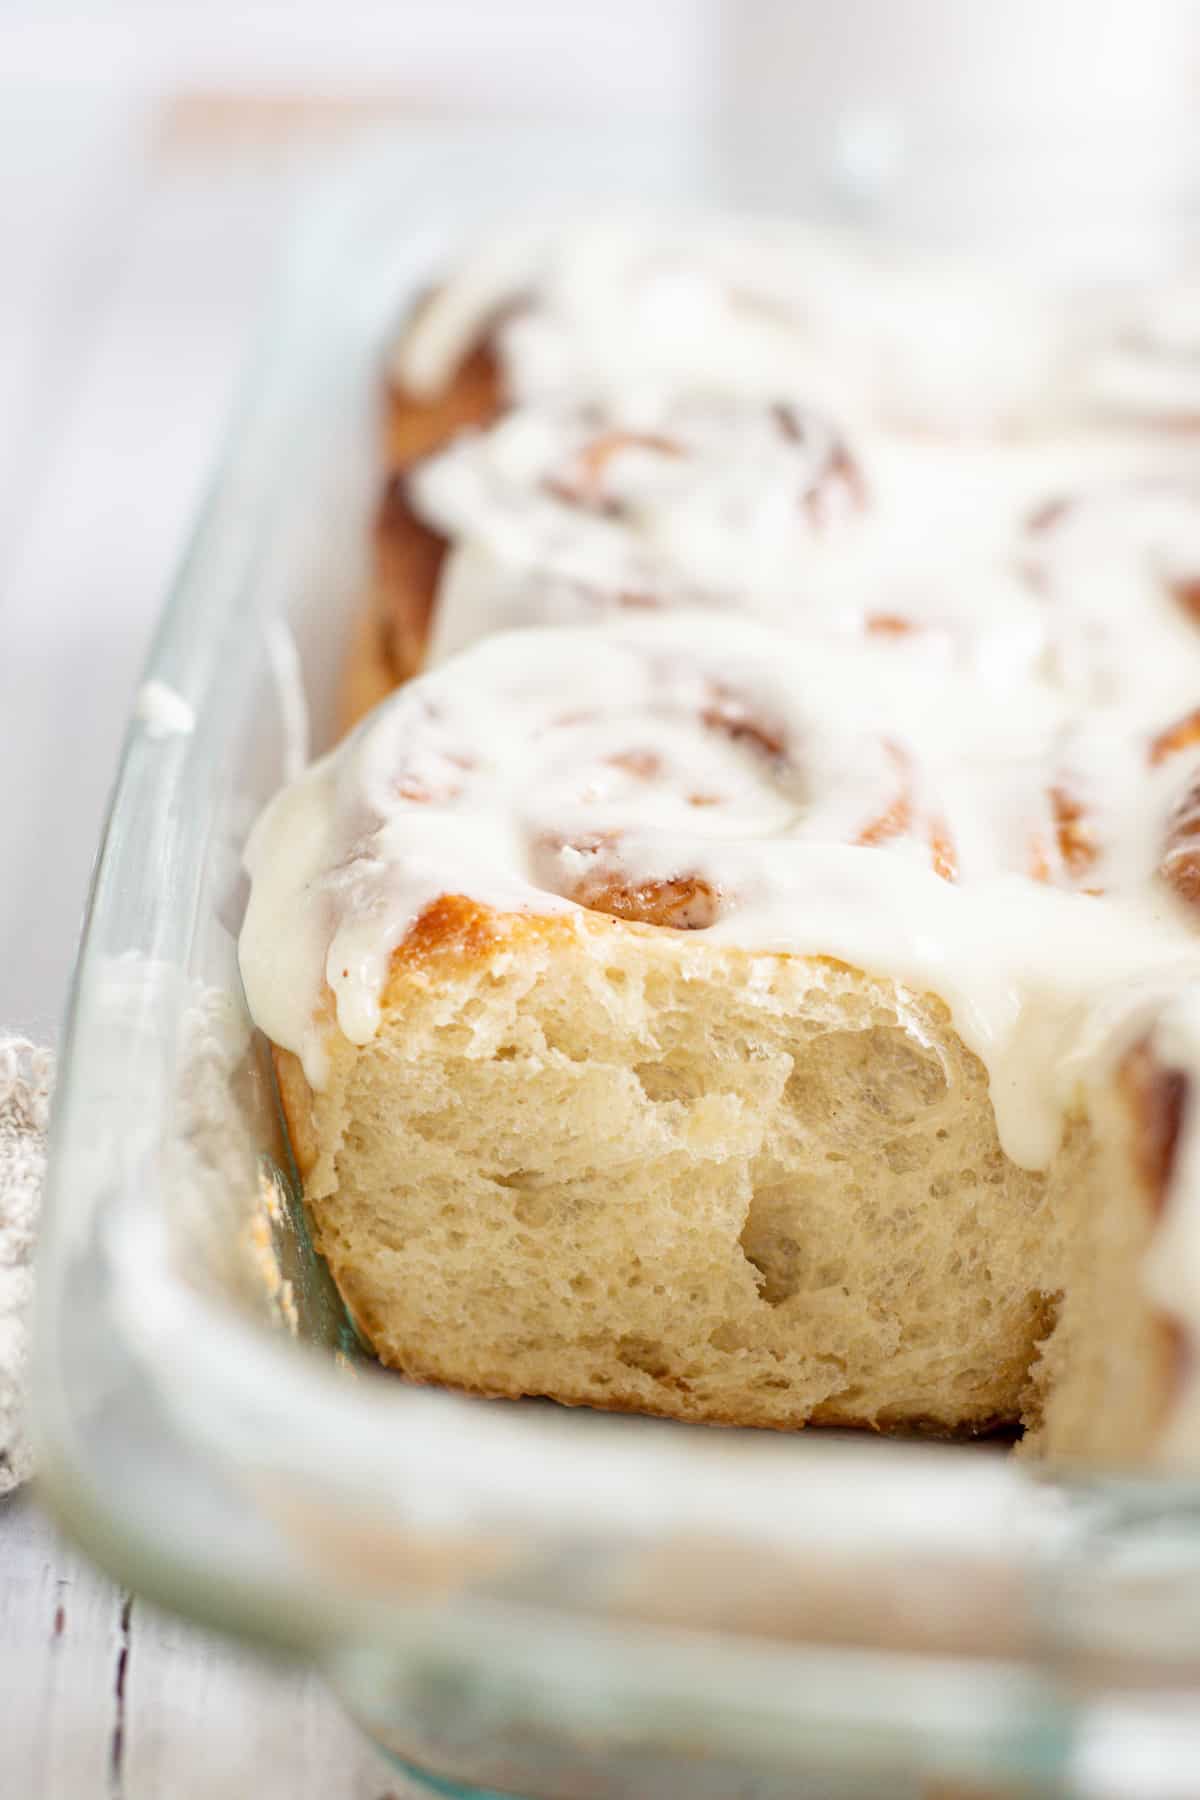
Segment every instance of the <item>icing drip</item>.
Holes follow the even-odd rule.
[[[346,743],[272,803],[246,851],[253,889],[241,950],[252,1011],[274,1040],[300,1054],[314,1083],[322,1081],[326,983],[342,1030],[358,1043],[372,1036],[389,958],[427,904],[450,891],[505,909],[553,912],[583,907],[705,931],[714,942],[835,956],[946,999],[962,1037],[988,1064],[1002,1142],[1019,1163],[1045,1163],[1058,1143],[1068,1053],[1099,995],[1151,972],[1200,973],[1200,943],[1189,912],[1157,874],[1173,808],[1200,760],[1196,750],[1152,767],[1137,707],[1114,708],[1091,736],[1071,738],[1072,696],[1028,670],[998,690],[967,666],[953,671],[909,639],[823,644],[718,615],[679,611],[643,617],[619,627],[511,633],[492,638],[402,690]],[[1066,803],[1066,766],[1081,798]],[[1039,839],[1046,867],[1029,867]]]

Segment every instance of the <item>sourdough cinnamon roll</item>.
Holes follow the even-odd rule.
[[[384,1360],[423,1380],[730,1422],[794,1426],[810,1421],[968,1433],[1025,1422],[1030,1443],[1058,1453],[1149,1454],[1184,1404],[1157,1348],[1180,1308],[1142,1290],[1139,1270],[1160,1216],[1144,1200],[1142,1125],[1116,1073],[1124,1048],[1200,978],[1200,933],[1160,863],[1188,752],[1177,769],[1153,764],[1137,692],[1098,736],[1081,729],[1074,696],[1031,665],[1001,693],[968,664],[900,660],[890,640],[814,641],[718,614],[666,610],[587,629],[538,629],[489,638],[410,684],[270,809],[250,841],[252,896],[241,949],[250,1007],[273,1041],[322,1245],[355,1317]],[[1117,1353],[1131,1359],[1111,1412],[1095,1398]],[[1184,1204],[1171,1177],[1160,1215]]]
[[[1200,1461],[1200,1136],[1192,1102],[1200,1075],[1200,441],[1190,434],[1191,313],[1179,294],[1083,297],[778,228],[612,223],[499,239],[450,275],[402,332],[393,363],[388,482],[377,519],[370,697],[404,683],[328,758],[277,799],[252,834],[241,961],[252,1013],[274,1044],[286,1110],[321,1243],[350,1309],[383,1361],[419,1380],[705,1421],[783,1427],[828,1423],[962,1435],[1023,1426],[1027,1448],[1059,1456]]]

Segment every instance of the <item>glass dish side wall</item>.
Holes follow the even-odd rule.
[[[265,1063],[244,1015],[234,956],[244,830],[301,752],[296,663],[316,745],[326,741],[343,634],[359,602],[374,477],[371,419],[382,345],[397,310],[485,220],[604,195],[682,206],[729,194],[728,177],[686,140],[436,133],[363,152],[302,244],[246,406],[153,650],[150,673],[192,705],[195,731],[159,737],[143,722],[132,725],[90,910],[56,1114],[37,1350],[37,1398],[48,1492],[85,1546],[124,1579],[201,1620],[320,1655],[369,1727],[409,1759],[482,1784],[551,1795],[629,1793],[678,1792],[702,1759],[784,1790],[803,1770],[865,1783],[887,1768],[896,1783],[939,1773],[1042,1786],[1067,1777],[1109,1704],[1135,1677],[1174,1694],[1190,1692],[1200,1658],[1200,1526],[1190,1488],[1051,1487],[1000,1456],[814,1438],[749,1438],[416,1392],[359,1365],[338,1301],[305,1239]]]

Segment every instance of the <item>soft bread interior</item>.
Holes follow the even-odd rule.
[[[704,938],[585,914],[551,919],[504,918],[451,899],[430,910],[394,960],[378,1036],[359,1049],[335,1033],[329,1083],[312,1095],[293,1057],[279,1056],[283,1095],[322,1246],[352,1313],[383,1361],[416,1377],[499,1395],[526,1395],[717,1422],[793,1428],[809,1421],[968,1434],[1025,1421],[1039,1449],[1123,1458],[1141,1450],[1162,1411],[1165,1339],[1137,1284],[1151,1215],[1130,1172],[1127,1119],[1114,1093],[1103,1117],[1076,1115],[1048,1172],[1026,1172],[1007,1159],[997,1139],[985,1069],[954,1032],[946,1006],[825,959],[740,951]]]

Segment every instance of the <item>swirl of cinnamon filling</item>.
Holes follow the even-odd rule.
[[[480,545],[506,565],[613,597],[663,604],[705,603],[750,588],[789,588],[815,550],[851,529],[868,504],[864,476],[843,437],[825,415],[787,400],[764,402],[687,391],[644,395],[617,408],[596,400],[514,407],[487,431],[471,432],[416,468],[408,482],[409,501],[419,517],[446,539]]]
[[[674,611],[599,630],[514,633],[493,639],[403,689],[344,752],[357,798],[353,816],[378,822],[354,847],[368,889],[384,867],[392,889],[419,879],[429,894],[487,892],[493,880],[522,907],[571,903],[629,921],[688,930],[707,929],[791,881],[797,848],[832,846],[898,858],[951,884],[1011,871],[1066,888],[1082,886],[1100,857],[1099,825],[1060,768],[1060,723],[1052,708],[1026,709],[1008,721],[966,676],[948,688],[943,670],[913,665],[899,679],[889,640],[817,645],[741,621]]]

